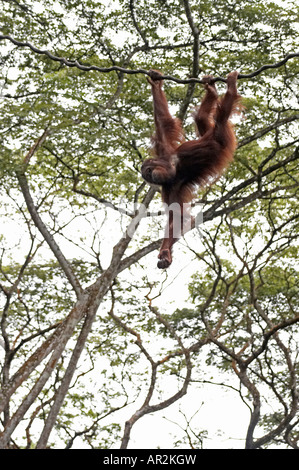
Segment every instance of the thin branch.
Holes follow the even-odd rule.
[[[45,449],[50,435],[65,397],[69,389],[70,383],[76,370],[79,359],[85,346],[86,341],[94,320],[97,308],[90,308],[87,314],[77,342],[73,350],[71,358],[60,386],[56,393],[54,402],[48,415],[43,429],[36,447],[38,449]]]
[[[243,363],[247,366],[263,352],[264,352],[266,348],[269,341],[273,335],[280,330],[287,328],[289,326],[299,322],[299,315],[297,315],[297,316],[293,318],[287,319],[278,324],[273,326],[269,331],[264,334],[264,339],[262,344],[258,350],[254,351],[252,355],[246,360]]]
[[[249,186],[251,186],[260,179],[274,172],[280,168],[284,167],[291,162],[296,161],[299,157],[299,146],[293,153],[283,160],[278,162],[267,168],[258,175],[254,175],[254,176],[242,182],[233,188],[215,202],[203,215],[203,221],[213,220],[212,219],[218,216],[228,214],[235,210],[239,209],[249,203],[258,198],[266,195],[269,191],[258,190],[251,194],[240,202],[230,207],[224,207],[224,209],[217,211],[218,207],[224,206],[225,201],[229,201],[235,194]]]
[[[239,142],[238,147],[239,148],[240,148],[246,145],[251,142],[256,140],[262,137],[268,133],[269,132],[278,128],[279,127],[299,119],[299,114],[297,113],[292,116],[290,116],[280,120],[279,119],[275,121],[275,122],[264,128],[259,130],[256,132],[251,136],[245,138]]]
[[[78,297],[79,297],[82,292],[82,288],[69,263],[63,254],[53,237],[40,217],[38,213],[30,193],[29,187],[25,173],[21,172],[17,172],[17,176],[25,201],[29,212],[31,216],[33,221],[40,232],[43,236],[60,265],[66,276],[73,288]]]
[[[145,34],[140,28],[137,22],[135,15],[135,11],[134,0],[130,0],[129,6],[130,8],[132,20],[137,31],[144,42],[145,46],[148,46],[148,41]]]
[[[150,363],[152,371],[150,383],[145,400],[142,406],[132,415],[130,419],[126,421],[124,432],[121,444],[121,449],[126,449],[128,445],[132,428],[135,423],[142,417],[147,414],[162,410],[168,407],[184,396],[186,394],[191,378],[192,365],[190,355],[190,350],[184,347],[182,340],[175,330],[165,318],[159,313],[157,309],[151,305],[151,301],[148,297],[150,310],[154,313],[159,322],[164,325],[171,335],[177,342],[185,359],[186,373],[183,384],[179,391],[168,398],[151,406],[150,404],[155,388],[157,377],[158,366],[164,363],[172,357],[174,356],[171,354],[167,356],[162,360],[157,362],[154,362],[151,357],[146,354],[146,356]],[[141,348],[141,340],[137,343]]]
[[[128,74],[139,74],[150,75],[149,71],[142,69],[127,69],[119,66],[101,67],[94,65],[87,65],[81,64],[76,60],[73,61],[53,54],[47,50],[37,48],[29,42],[18,41],[9,35],[0,35],[0,40],[8,40],[18,47],[27,47],[37,54],[45,55],[52,60],[59,62],[69,67],[74,67],[84,71],[89,71],[93,70],[104,73],[116,71]],[[248,74],[239,74],[237,79],[243,79],[252,78],[258,75],[265,70],[278,68],[286,64],[289,60],[299,56],[299,52],[297,53],[290,53],[285,58],[274,64],[265,64],[255,71]],[[197,83],[203,84],[204,81],[195,77],[187,79],[181,79],[167,75],[159,77],[159,79],[173,81],[180,84]],[[225,83],[227,79],[220,76],[213,79],[214,82],[220,81]]]
[[[72,335],[77,324],[87,311],[90,300],[88,293],[80,299],[75,305],[68,317],[57,328],[53,335],[44,342],[42,346],[38,348],[6,385],[2,390],[1,405],[3,410],[7,402],[13,393],[30,374],[39,363],[52,351],[53,351],[51,356],[43,371],[34,385],[28,394],[24,399],[7,424],[4,431],[0,435],[0,449],[6,447],[13,432],[23,418],[25,414],[41,391],[43,387],[51,375],[57,363],[64,351],[67,343]]]
[[[35,153],[43,144],[50,133],[50,131],[48,127],[47,127],[43,133],[40,138],[37,139],[37,140],[30,149],[24,159],[24,163],[25,167],[28,165],[30,160]]]
[[[194,22],[188,0],[183,0],[185,12],[188,21],[193,37],[193,49],[192,72],[192,78],[197,78],[200,70],[199,67],[199,36],[200,32]],[[191,81],[188,86],[185,98],[184,99],[181,104],[180,109],[178,114],[178,118],[182,121],[184,120],[191,100],[195,89],[196,83]]]

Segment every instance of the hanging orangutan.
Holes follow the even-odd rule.
[[[179,216],[181,234],[191,217],[190,213],[191,201],[194,197],[196,187],[212,183],[223,171],[233,159],[236,146],[236,140],[232,123],[228,120],[236,108],[241,98],[237,91],[236,83],[238,75],[237,71],[231,72],[227,78],[227,90],[223,98],[219,98],[212,76],[203,76],[206,92],[201,104],[193,114],[197,132],[197,139],[190,141],[185,141],[180,121],[172,117],[169,111],[166,97],[162,87],[163,83],[161,71],[150,70],[148,81],[151,85],[154,105],[154,117],[156,130],[152,140],[152,149],[153,157],[144,161],[141,168],[142,177],[149,183],[161,187],[162,201],[169,207],[175,208],[168,211],[168,220],[163,241],[159,253],[158,268],[167,268],[172,262],[172,246],[178,240],[179,236],[174,229],[174,218]]]

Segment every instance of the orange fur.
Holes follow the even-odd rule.
[[[154,111],[156,130],[152,140],[154,158],[145,160],[141,168],[143,178],[151,184],[158,184],[162,186],[162,201],[169,205],[177,202],[181,208],[182,227],[190,215],[185,216],[183,204],[190,203],[193,198],[196,186],[210,184],[218,178],[233,159],[237,143],[233,126],[229,119],[236,110],[241,98],[237,91],[236,84],[238,72],[231,72],[227,79],[227,91],[223,98],[219,99],[216,88],[210,76],[203,77],[206,83],[206,93],[199,108],[194,112],[194,120],[196,125],[198,138],[186,143],[180,121],[170,115],[165,94],[162,89],[162,81],[158,78],[162,75],[157,71],[152,71],[150,80],[154,103]],[[158,268],[166,268],[172,263],[171,249],[177,239],[173,233],[173,215],[169,215],[166,234],[160,250]]]

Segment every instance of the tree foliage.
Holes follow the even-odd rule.
[[[154,445],[198,448],[220,445],[203,416],[211,388],[219,400],[227,396],[227,404],[207,420],[220,427],[225,408],[245,410],[241,433],[222,428],[224,439],[233,437],[237,440],[224,446],[298,448],[298,325],[299,319],[298,248],[298,62],[297,45],[298,9],[294,0],[286,2],[185,0],[51,1],[1,1],[0,43],[1,76],[0,155],[1,232],[0,237],[1,341],[0,448],[67,448],[76,447],[105,448],[147,445],[151,435],[143,429],[144,442],[140,441],[138,430],[149,417],[156,431],[166,421],[174,436],[171,444],[163,439]],[[148,151],[153,124],[151,95],[145,76],[149,68],[159,68],[167,78],[164,85],[173,112],[183,120],[187,138],[194,137],[191,113],[202,97],[201,77],[209,73],[219,78],[217,85],[224,92],[223,78],[235,68],[241,72],[238,86],[246,111],[235,121],[239,144],[234,163],[215,186],[199,191],[194,210],[202,209],[203,225],[187,234],[175,247],[175,261],[166,273],[154,268],[163,226],[159,195],[142,181],[139,168]],[[147,209],[146,217],[136,218],[141,202]]]

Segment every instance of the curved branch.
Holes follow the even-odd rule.
[[[216,201],[208,210],[203,213],[203,221],[205,222],[214,218],[218,216],[224,215],[230,213],[234,210],[237,210],[261,196],[266,195],[267,191],[263,191],[259,189],[245,198],[241,201],[230,207],[225,207],[224,203],[232,198],[236,194],[240,191],[253,184],[258,182],[259,178],[262,178],[272,173],[280,168],[284,167],[291,162],[298,160],[299,156],[299,147],[295,149],[294,153],[290,155],[285,159],[278,162],[267,168],[258,175],[254,175],[254,176],[240,183],[230,190],[223,196]],[[218,211],[216,210],[223,205],[223,209]]]
[[[246,145],[251,142],[256,140],[262,137],[273,130],[274,130],[285,124],[287,124],[297,120],[299,120],[299,114],[297,113],[296,113],[292,116],[290,116],[282,119],[278,119],[273,123],[266,127],[257,131],[252,135],[241,140],[238,145],[238,149]]]
[[[130,419],[126,421],[120,449],[126,449],[128,445],[132,428],[135,423],[142,417],[147,414],[162,410],[168,407],[184,396],[186,393],[191,380],[192,365],[190,355],[190,349],[185,347],[180,337],[175,330],[165,318],[158,312],[157,308],[152,306],[150,300],[149,305],[150,310],[154,313],[160,323],[164,325],[178,344],[180,349],[180,354],[184,355],[186,370],[186,374],[181,388],[174,394],[168,398],[151,406],[150,404],[155,388],[157,377],[158,366],[173,356],[172,353],[162,360],[156,362],[143,350],[151,365],[151,370],[152,370],[150,383],[145,400],[142,406],[132,415]],[[140,338],[139,340],[139,348],[141,345]]]
[[[40,217],[31,196],[28,184],[27,179],[24,172],[18,172],[17,176],[21,190],[23,194],[28,210],[31,216],[34,223],[44,238],[53,253],[58,261],[61,267],[74,290],[77,296],[79,298],[82,292],[82,288],[79,281],[75,275],[69,263],[63,254],[53,237]]]
[[[272,337],[274,335],[280,330],[287,328],[289,326],[299,322],[299,315],[298,315],[293,318],[287,319],[276,325],[272,327],[269,331],[264,334],[264,338],[263,342],[256,352],[255,350],[252,354],[248,359],[244,361],[244,365],[248,366],[254,360],[261,354],[266,350],[267,345],[269,341]]]
[[[55,395],[54,402],[45,421],[44,427],[37,443],[36,449],[42,449],[46,448],[50,434],[52,430],[65,397],[68,391],[79,360],[85,346],[86,341],[91,329],[97,309],[90,308],[88,311],[82,328],[76,344],[73,350],[72,355],[64,376],[58,389]]]
[[[134,1],[135,0],[130,0],[129,5],[130,10],[131,12],[132,20],[137,31],[144,42],[145,46],[148,46],[148,41],[145,34],[140,28],[135,17],[135,13],[134,8],[135,10]]]
[[[100,67],[93,65],[88,65],[80,64],[77,60],[73,61],[67,59],[63,57],[56,56],[47,50],[39,49],[30,43],[17,40],[9,35],[0,35],[0,40],[8,40],[19,47],[27,47],[37,54],[45,55],[53,61],[57,61],[69,67],[75,67],[84,71],[89,71],[93,70],[105,73],[116,71],[128,74],[139,74],[150,75],[148,71],[144,69],[128,69],[118,66],[104,67]],[[278,62],[273,64],[265,64],[255,71],[248,74],[239,74],[238,79],[252,78],[258,75],[264,70],[278,68],[282,66],[291,59],[299,56],[299,52],[297,53],[290,53],[285,58]],[[171,76],[162,76],[158,79],[173,81],[180,84],[197,83],[204,84],[203,80],[197,78],[181,79]],[[213,79],[214,82],[220,81],[225,83],[227,79],[220,76]]]

